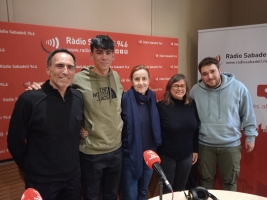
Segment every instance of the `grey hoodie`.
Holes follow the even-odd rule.
[[[220,87],[216,88],[210,88],[205,85],[201,78],[198,83],[199,84],[194,85],[190,92],[190,96],[195,100],[201,124],[199,136],[199,143],[204,145],[220,147],[240,146],[240,139],[242,135],[240,129],[243,129],[246,136],[246,142],[254,142],[255,138],[258,134],[256,128],[256,119],[253,108],[251,97],[248,90],[243,83],[235,79],[234,75],[229,73],[222,73],[221,76],[222,82]]]
[[[123,88],[120,82],[120,78],[118,74],[114,71],[110,69],[109,73],[105,76],[101,76],[90,70],[94,67],[89,68],[85,68],[80,72],[76,73],[73,82],[72,87],[78,89],[82,94],[84,102],[84,125],[85,129],[89,132],[89,136],[85,139],[81,139],[80,146],[80,151],[86,154],[101,154],[111,152],[117,149],[121,146],[121,134],[123,123],[121,116],[121,101],[123,90]]]

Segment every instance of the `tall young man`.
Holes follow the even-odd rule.
[[[83,135],[80,144],[80,154],[82,178],[83,200],[98,200],[100,189],[102,192],[102,199],[107,200],[117,200],[117,192],[121,175],[122,154],[121,145],[121,134],[123,123],[121,117],[121,99],[123,91],[119,75],[114,71],[110,69],[111,64],[114,59],[114,42],[109,36],[99,35],[92,39],[90,45],[91,51],[90,55],[94,62],[94,66],[92,67],[82,69],[82,71],[76,74],[73,82],[72,87],[78,89],[82,94],[84,101],[84,120],[83,125],[85,129],[89,134]]]
[[[201,124],[199,136],[199,165],[200,181],[201,185],[209,189],[214,188],[214,179],[216,171],[216,165],[218,165],[222,179],[222,186],[224,190],[236,191],[237,187],[237,180],[240,172],[241,144],[240,139],[242,135],[240,129],[242,128],[246,137],[245,148],[248,153],[252,151],[255,145],[255,138],[258,134],[256,128],[256,121],[251,97],[247,88],[240,81],[236,80],[234,75],[229,73],[221,73],[219,61],[216,58],[206,57],[199,63],[198,68],[201,75],[201,78],[198,83],[194,85],[190,93],[191,97],[195,100]]]

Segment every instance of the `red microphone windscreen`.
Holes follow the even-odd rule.
[[[154,151],[150,150],[145,150],[147,151],[144,151],[143,155],[145,162],[148,166],[148,167],[152,169],[154,163],[159,163],[159,165],[161,161],[160,158]]]
[[[28,188],[23,194],[21,198],[21,200],[42,200],[42,198],[40,194],[36,190],[32,188]]]

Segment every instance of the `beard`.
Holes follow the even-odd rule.
[[[212,88],[218,88],[221,84],[221,78],[216,79],[214,80],[213,78],[212,82],[209,81],[205,83],[206,82],[204,82],[207,87]]]

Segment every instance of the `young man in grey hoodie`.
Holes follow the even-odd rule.
[[[199,136],[199,162],[200,184],[208,189],[212,189],[214,186],[214,179],[216,172],[216,166],[218,165],[222,179],[222,188],[225,190],[236,191],[237,187],[237,180],[240,172],[241,144],[240,139],[242,135],[240,129],[243,129],[243,131],[246,136],[245,149],[247,153],[251,152],[254,148],[255,144],[255,138],[258,134],[256,129],[257,125],[252,102],[251,97],[248,90],[243,83],[235,79],[235,75],[228,73],[221,73],[219,61],[216,58],[206,57],[199,63],[198,68],[201,75],[201,78],[197,84],[191,89],[190,96],[195,100],[201,123],[201,126]]]

